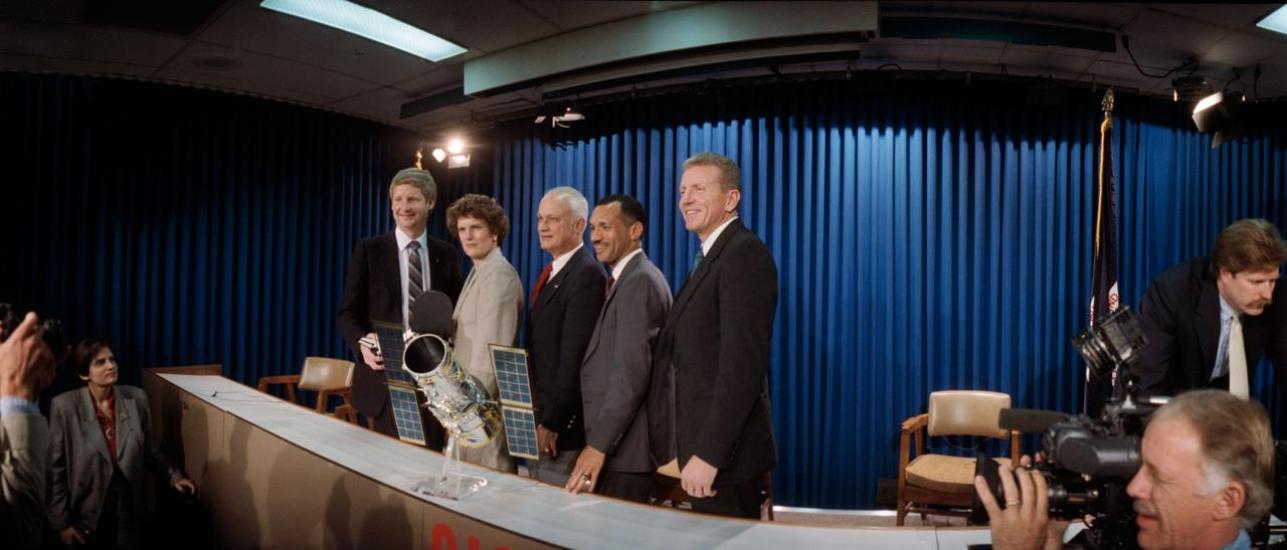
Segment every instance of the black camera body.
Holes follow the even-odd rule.
[[[1048,485],[1049,514],[1052,519],[1079,520],[1092,515],[1096,521],[1085,531],[1084,545],[1093,548],[1135,548],[1136,525],[1132,499],[1126,494],[1126,487],[1140,466],[1140,439],[1146,418],[1166,400],[1137,401],[1130,365],[1148,341],[1128,307],[1123,307],[1072,339],[1094,376],[1114,376],[1114,394],[1097,418],[1084,415],[1071,416],[1051,411],[1012,409],[1002,410],[997,423],[1001,428],[1029,433],[1041,433],[1041,449],[1045,459],[1033,467],[1041,472]],[[983,476],[999,501],[1004,501],[1004,492],[994,459],[980,454],[975,473]],[[976,495],[973,519],[978,523],[987,523],[987,515]]]
[[[42,337],[53,353],[57,354],[65,345],[65,341],[62,322],[57,319],[45,319],[41,321]],[[0,342],[4,342],[8,337],[22,322],[23,316],[10,303],[0,303]]]

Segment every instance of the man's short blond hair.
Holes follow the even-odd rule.
[[[389,197],[391,198],[396,187],[400,185],[411,185],[420,190],[427,203],[433,203],[436,198],[436,184],[434,179],[427,171],[416,168],[407,168],[400,171],[393,177],[388,190]]]
[[[718,168],[720,172],[719,182],[722,191],[726,192],[736,190],[741,192],[741,172],[737,164],[730,158],[711,152],[703,152],[688,158],[682,165],[683,170],[698,166],[710,166]]]

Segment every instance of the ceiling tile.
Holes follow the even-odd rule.
[[[1140,63],[1167,64],[1156,58],[1160,55],[1169,57],[1182,59],[1188,56],[1199,56],[1228,34],[1228,30],[1221,27],[1165,12],[1150,9],[1144,11],[1121,32],[1129,36],[1132,47]],[[1155,51],[1157,55],[1151,55]]]
[[[553,2],[546,0],[522,0],[521,4],[529,10],[538,14],[545,20],[557,26],[563,32],[635,16],[694,4],[696,2],[667,2],[633,1],[602,2],[598,1],[565,1]]]
[[[220,45],[237,50],[257,53],[329,69],[374,83],[388,85],[423,72],[436,64],[400,50],[336,29],[259,7],[256,2],[244,2],[232,7],[198,36],[201,41]]]
[[[1237,30],[1244,30],[1254,26],[1254,22],[1273,10],[1277,6],[1273,4],[1223,3],[1178,3],[1174,4],[1150,4],[1150,9],[1169,13],[1205,24],[1209,24]]]
[[[416,98],[403,91],[385,87],[377,89],[339,100],[325,106],[330,109],[380,121],[392,125],[402,125],[403,121],[400,118],[400,109],[403,104]]]
[[[1202,61],[1220,63],[1235,67],[1250,67],[1260,62],[1282,55],[1283,45],[1273,41],[1240,33],[1231,33],[1207,50],[1202,57]]]
[[[562,32],[559,28],[525,7],[515,0],[472,0],[466,1],[408,2],[404,0],[381,0],[372,3],[372,7],[449,40],[486,53],[498,51]],[[599,5],[595,10],[612,8]]]
[[[186,50],[172,63],[158,73],[157,77],[185,82],[203,83],[245,90],[275,97],[289,98],[323,105],[377,88],[374,84],[336,72],[282,58],[274,57],[198,42]],[[240,61],[240,66],[224,70],[211,70],[198,67],[194,63],[195,58],[213,55],[231,57]]]
[[[138,66],[159,67],[186,44],[187,40],[164,35],[135,31],[88,27],[68,24],[47,24],[0,21],[0,53],[17,53],[43,56],[51,60],[64,59],[79,61],[98,61]]]

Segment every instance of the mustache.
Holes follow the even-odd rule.
[[[1136,514],[1153,517],[1157,517],[1157,510],[1151,503],[1139,500],[1135,500],[1133,503],[1133,509]]]

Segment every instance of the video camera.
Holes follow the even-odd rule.
[[[1027,433],[1042,433],[1041,445],[1045,460],[1034,466],[1047,480],[1050,518],[1074,520],[1094,516],[1093,526],[1087,528],[1085,541],[1088,548],[1134,548],[1136,527],[1132,501],[1125,489],[1140,466],[1140,438],[1145,418],[1165,402],[1165,397],[1139,401],[1130,367],[1148,342],[1130,308],[1124,306],[1072,339],[1072,344],[1084,358],[1094,377],[1114,377],[1113,395],[1097,418],[1084,415],[1071,416],[1051,411],[1012,409],[1002,410],[998,420],[1000,428]],[[975,472],[984,477],[995,496],[1004,495],[995,460],[980,453]],[[987,524],[986,511],[976,495],[974,501],[974,524]]]
[[[40,323],[43,331],[43,339],[53,353],[57,354],[64,348],[65,341],[62,322],[57,319],[45,319]],[[23,319],[23,315],[9,303],[0,303],[0,343],[4,342],[9,336],[21,323]]]

